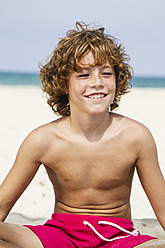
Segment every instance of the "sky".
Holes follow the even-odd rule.
[[[75,28],[76,21],[82,21],[88,24],[92,23],[105,28],[106,32],[118,38],[125,47],[126,51],[131,57],[130,64],[133,66],[135,75],[140,76],[157,76],[164,77],[165,75],[165,10],[165,0],[80,0],[26,0],[0,0],[0,71],[29,72],[39,72],[38,63],[44,64],[46,59],[52,52],[55,48],[60,38],[64,36],[67,31]]]

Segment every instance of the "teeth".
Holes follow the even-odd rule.
[[[105,97],[104,96],[104,94],[94,94],[87,97],[90,97],[88,98],[97,99]]]

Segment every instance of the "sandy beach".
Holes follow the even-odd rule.
[[[18,148],[23,140],[31,130],[45,123],[58,118],[46,103],[46,99],[43,94],[40,88],[34,86],[28,87],[30,86],[0,86],[0,114],[1,112],[0,123],[0,183],[9,171],[15,159]],[[157,145],[160,164],[163,173],[165,176],[165,154],[164,150],[165,144],[165,113],[164,109],[165,103],[165,88],[145,88],[133,88],[129,94],[123,97],[119,109],[115,112],[120,113],[141,122],[149,128],[155,139]],[[53,211],[53,206],[54,204],[52,195],[53,193],[52,188],[45,171],[42,165],[37,174],[30,185],[12,209],[11,214],[16,213],[24,215],[30,218],[41,218],[45,219],[50,218]],[[132,210],[132,215],[133,219],[154,219],[156,218],[153,212],[137,177],[135,172],[133,184],[131,200]]]

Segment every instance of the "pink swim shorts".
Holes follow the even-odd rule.
[[[112,217],[108,217],[88,215],[66,214],[60,213],[56,213],[52,215],[52,219],[48,220],[44,225],[33,226],[27,225],[25,226],[29,228],[38,236],[42,243],[45,248],[84,248],[88,247],[92,248],[96,247],[113,248],[130,248],[155,238],[147,235],[141,235],[135,228],[132,221],[127,219]]]

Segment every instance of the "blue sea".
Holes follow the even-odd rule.
[[[35,85],[36,86],[40,86],[40,82],[38,78],[38,74],[36,73],[22,73],[4,72],[0,72],[0,85],[16,86],[18,85],[27,86],[31,86]],[[132,82],[132,86],[135,87],[144,87],[161,88],[165,88],[165,77],[139,77],[135,76]]]

